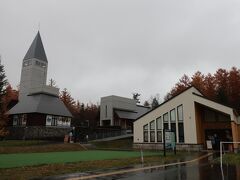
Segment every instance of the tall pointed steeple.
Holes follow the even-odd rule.
[[[38,32],[32,43],[25,56],[24,59],[25,60],[29,59],[34,58],[47,62],[47,59],[43,45],[39,31]]]
[[[45,87],[46,85],[47,73],[48,63],[47,59],[43,45],[41,38],[40,33],[38,32],[32,43],[25,56],[23,60],[20,84],[19,97],[20,100],[24,98],[32,92]]]

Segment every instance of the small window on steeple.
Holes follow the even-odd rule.
[[[34,63],[38,66],[45,68],[46,66],[46,64],[38,61],[37,61]]]
[[[28,66],[32,64],[32,61],[30,60],[25,61],[23,63],[23,67],[24,67]]]

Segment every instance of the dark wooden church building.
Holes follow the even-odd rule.
[[[46,85],[47,75],[48,62],[42,42],[41,37],[39,32],[38,32],[30,47],[25,56],[22,63],[22,67],[20,84],[19,95],[19,101],[13,108],[9,110],[9,122],[10,138],[21,139],[21,138],[32,139],[63,138],[71,129],[71,121],[72,115],[61,100],[59,98],[59,89],[55,87],[49,86]]]

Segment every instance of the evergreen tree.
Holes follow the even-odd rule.
[[[7,135],[8,133],[8,131],[6,129],[8,118],[6,114],[6,102],[5,98],[7,82],[5,73],[4,68],[4,67],[1,63],[0,61],[0,137],[3,137]]]
[[[156,97],[154,97],[151,104],[152,109],[154,109],[159,106],[159,102]]]
[[[148,101],[145,101],[144,104],[145,107],[150,107],[150,105]]]
[[[154,109],[159,106],[160,102],[160,95],[158,93],[154,96],[151,96],[150,100],[151,104],[151,108]]]
[[[138,105],[140,102],[140,95],[142,94],[136,93],[132,93],[133,97],[133,98],[136,102]]]

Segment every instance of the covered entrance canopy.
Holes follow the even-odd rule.
[[[226,106],[207,99],[205,97],[195,94],[194,95],[194,102],[195,110],[196,122],[197,136],[197,140],[198,144],[203,144],[206,148],[206,141],[210,139],[213,143],[213,148],[215,149],[219,149],[218,145],[221,140],[222,141],[238,141],[239,139],[237,117],[232,108]]]

